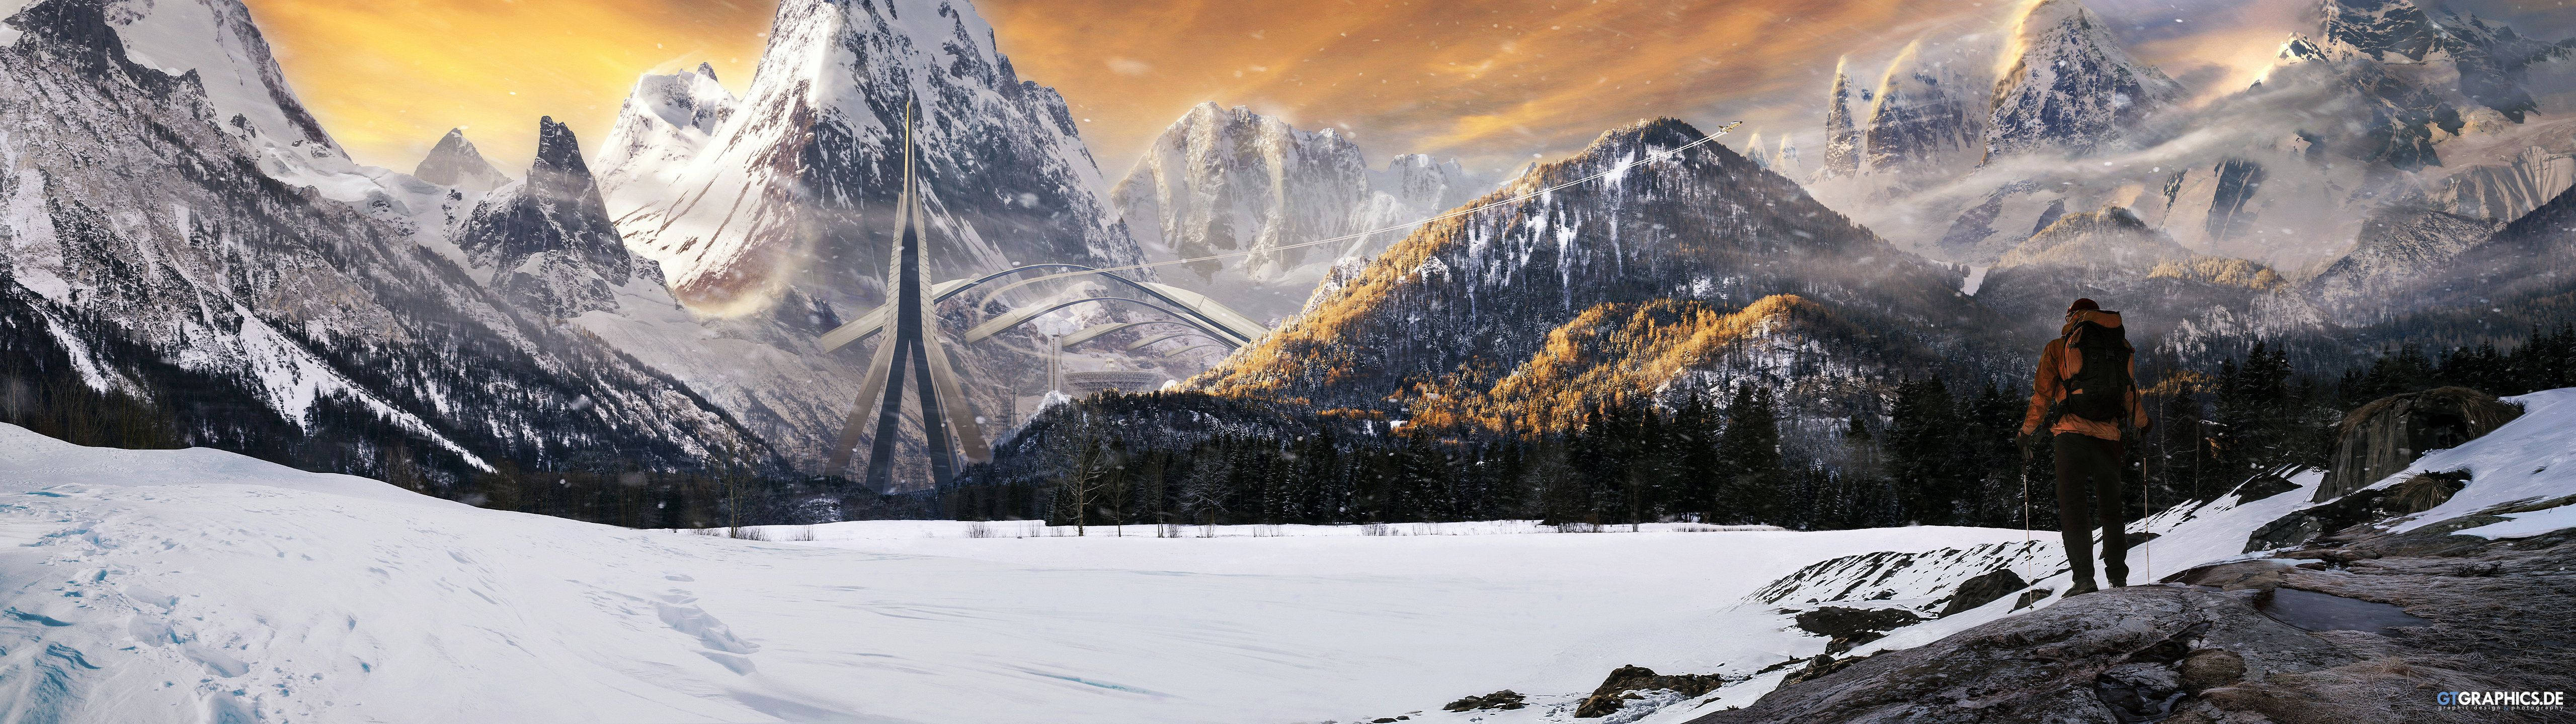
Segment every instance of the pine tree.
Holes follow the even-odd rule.
[[[1771,392],[1748,383],[1739,386],[1727,409],[1727,421],[1718,443],[1718,455],[1731,472],[1724,493],[1730,503],[1732,519],[1747,522],[1766,522],[1780,519],[1782,514],[1782,458],[1779,448],[1778,414]]]

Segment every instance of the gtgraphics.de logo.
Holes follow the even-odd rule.
[[[2444,691],[2436,693],[2436,703],[2438,707],[2474,710],[2559,710],[2565,708],[2565,691]]]

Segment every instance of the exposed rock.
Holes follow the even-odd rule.
[[[2245,662],[2241,655],[2222,649],[2205,649],[2195,652],[2181,661],[2178,667],[2179,685],[2187,692],[2196,693],[2241,680],[2246,672]]]
[[[2347,415],[2340,426],[2338,444],[2331,468],[2312,499],[2320,502],[2351,493],[2402,470],[2425,452],[2457,446],[2511,421],[2522,413],[2521,408],[2484,392],[2453,386],[2393,395],[2365,404]]]
[[[2298,489],[2298,485],[2279,473],[2287,470],[2276,470],[2252,476],[2233,491],[2240,505],[2268,498],[2274,495]]]
[[[2010,568],[1994,570],[1967,580],[1951,597],[1938,616],[1947,616],[1981,606],[2027,587],[2028,582]]]
[[[2463,487],[2470,476],[2466,471],[2423,472],[2409,477],[2389,489],[2380,506],[2392,514],[2405,514],[2429,510],[2448,500]]]
[[[2442,532],[2458,528],[2445,522],[2401,534],[2363,533],[2339,546],[2348,563],[2335,570],[2319,570],[2277,559],[2207,565],[2173,576],[2184,583],[2108,589],[1964,631],[1923,647],[1882,653],[1811,677],[1797,677],[1746,709],[1716,712],[1694,721],[1706,724],[1754,722],[2290,722],[2467,721],[2437,707],[2427,691],[2576,688],[2576,672],[2563,665],[2576,651],[2576,614],[2562,604],[2576,585],[2576,529],[2518,540],[2491,540]],[[2348,606],[2369,614],[2308,616],[2298,606]],[[1830,657],[1818,657],[1808,669],[1833,669]],[[2540,714],[2525,712],[2502,720],[2542,721]],[[2274,616],[2305,622],[2315,633]]]
[[[637,266],[608,216],[597,185],[579,151],[577,142],[569,128],[548,117],[540,119],[538,152],[525,180],[505,185],[485,197],[458,233],[457,244],[476,268],[490,271],[492,288],[531,313],[554,319],[572,318],[589,311],[615,309],[614,288],[630,282]]]
[[[1523,695],[1511,690],[1507,689],[1485,695],[1464,697],[1445,706],[1443,710],[1455,712],[1478,710],[1511,710],[1525,708]]]
[[[1706,674],[1660,675],[1645,666],[1625,665],[1613,670],[1601,685],[1575,709],[1576,718],[1599,718],[1618,711],[1625,706],[1625,701],[1636,698],[1634,691],[1672,690],[1686,697],[1698,697],[1727,683],[1720,675]],[[1511,693],[1507,690],[1496,695]]]
[[[2030,606],[2037,602],[2045,599],[2055,592],[2050,589],[2033,589],[2025,591],[2017,598],[2012,610],[2019,610]]]
[[[1864,609],[1835,606],[1828,606],[1795,614],[1798,628],[1832,639],[1827,646],[1828,653],[1838,653],[1851,647],[1883,637],[1886,631],[1925,620],[1913,611],[1899,608]]]

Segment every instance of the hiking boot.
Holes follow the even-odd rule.
[[[2096,592],[2099,588],[2090,578],[2076,582],[2071,586],[2064,597],[2071,597],[2092,592]]]

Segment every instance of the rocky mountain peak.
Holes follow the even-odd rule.
[[[719,80],[717,75],[710,62],[702,62],[697,70],[697,74],[709,80]]]
[[[557,122],[549,116],[540,117],[538,145],[531,171],[532,176],[540,173],[564,175],[568,181],[576,176],[581,183],[590,183],[590,171],[580,154],[578,142],[571,130],[564,124]]]
[[[1832,178],[1850,176],[1858,171],[1860,160],[1860,138],[1849,109],[1848,75],[1845,69],[1847,59],[1838,59],[1831,86],[1825,121],[1826,150],[1818,174],[1819,178]]]
[[[415,168],[413,176],[429,183],[460,188],[472,193],[485,193],[511,181],[507,176],[492,166],[471,141],[465,137],[463,129],[450,129]]]
[[[485,197],[458,231],[457,243],[475,268],[489,271],[491,286],[524,309],[555,318],[570,318],[587,311],[616,309],[614,289],[631,281],[636,266],[611,223],[596,182],[581,156],[577,140],[568,127],[547,117],[539,119],[538,152],[525,180],[500,187]]]
[[[2040,0],[2025,11],[2009,34],[2004,67],[1993,94],[1986,138],[1989,158],[2046,149],[2080,155],[2115,141],[2147,115],[2177,100],[2182,88],[2158,70],[2131,57],[2097,16],[2076,0]]]

